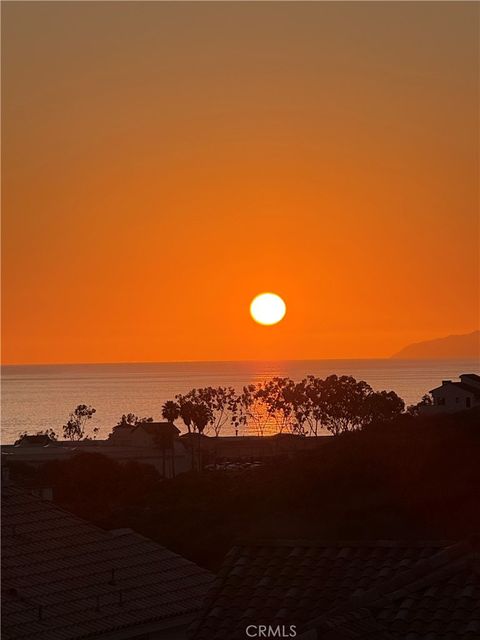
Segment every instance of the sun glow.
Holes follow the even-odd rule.
[[[286,311],[286,305],[282,298],[276,294],[272,293],[263,293],[256,296],[251,303],[250,308],[251,315],[256,322],[263,325],[272,325],[281,321],[285,315]]]

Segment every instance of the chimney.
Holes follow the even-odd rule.
[[[42,500],[49,501],[53,501],[53,489],[50,487],[42,487],[41,492],[41,496]]]
[[[480,377],[476,374],[461,374],[459,377],[462,382],[470,385],[480,389]]]
[[[5,466],[2,466],[1,472],[2,476],[2,485],[7,487],[10,483],[10,471],[9,467]]]
[[[53,488],[51,487],[40,487],[38,488],[33,488],[31,491],[32,495],[36,495],[35,496],[40,498],[45,501],[53,501]]]

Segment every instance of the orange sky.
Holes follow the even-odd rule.
[[[384,357],[413,341],[473,330],[479,326],[478,123],[478,3],[225,3],[3,2],[3,171],[2,274],[3,284],[2,361],[10,363]],[[276,327],[257,326],[248,315],[249,302],[264,290],[278,292],[287,302],[287,317]]]

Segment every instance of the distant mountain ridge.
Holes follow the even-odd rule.
[[[456,335],[452,335],[441,338],[419,342],[408,345],[390,357],[393,359],[439,359],[462,358],[480,358],[480,331],[476,330],[468,334]]]

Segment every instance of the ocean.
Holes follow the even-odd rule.
[[[461,373],[479,373],[479,363],[475,360],[418,361],[378,359],[374,360],[350,360],[209,362],[109,364],[42,365],[30,366],[11,365],[2,367],[2,443],[13,443],[21,432],[35,433],[39,429],[52,428],[60,435],[70,412],[80,403],[92,405],[97,410],[88,427],[99,427],[98,439],[106,437],[123,413],[132,412],[142,417],[151,416],[157,420],[161,419],[161,405],[179,393],[184,393],[195,387],[212,386],[232,386],[239,391],[245,384],[259,382],[277,376],[287,376],[297,381],[309,374],[324,377],[331,374],[350,375],[366,381],[376,390],[393,390],[408,404],[415,403],[430,389],[440,384],[442,379],[455,379]]]

